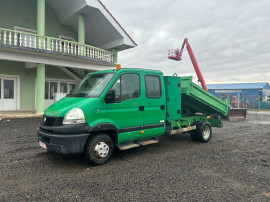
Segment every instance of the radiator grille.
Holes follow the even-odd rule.
[[[57,117],[47,116],[43,116],[43,121],[42,121],[44,126],[53,126],[62,125],[63,117]]]

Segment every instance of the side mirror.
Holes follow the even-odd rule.
[[[108,90],[108,91],[105,97],[105,103],[115,103],[115,90],[112,89]]]

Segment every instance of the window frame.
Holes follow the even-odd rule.
[[[114,102],[116,103],[120,103],[130,100],[134,99],[138,99],[141,98],[141,77],[139,73],[124,73],[120,75],[116,78],[116,79],[114,83],[112,85],[109,90],[111,90],[119,78],[120,78],[120,95],[121,101],[119,102]],[[133,74],[138,75],[139,79],[139,97],[127,99],[128,100],[122,100],[122,89],[121,80],[121,76],[125,75],[126,74]]]
[[[14,79],[10,79],[6,78],[7,79],[3,79],[3,99],[7,100],[14,99],[15,99],[15,80]],[[10,92],[7,94],[10,96],[6,97],[5,92],[5,90],[8,88],[5,88],[7,84],[6,85],[5,81],[12,81],[13,87],[12,91],[9,90],[8,92]],[[9,95],[10,93],[11,91],[12,93],[12,97]]]
[[[46,77],[45,82],[48,82],[48,89],[50,88],[50,83],[53,82],[57,82],[57,87],[59,90],[55,93],[61,93],[60,90],[60,84],[63,83],[67,83],[68,85],[68,92],[64,94],[68,95],[70,92],[69,85],[72,84],[76,85],[75,89],[79,83],[75,82],[77,81],[63,79],[47,78]],[[50,98],[46,99],[45,97],[46,93],[46,89],[45,88],[44,99],[47,100],[51,100],[53,99],[48,99]],[[48,96],[49,96],[50,90],[48,90]]]
[[[162,88],[161,77],[158,75],[150,74],[146,74],[144,78],[145,80],[145,94],[148,99],[158,99],[162,98]],[[158,77],[159,78],[160,96],[158,97],[149,97],[147,94],[147,87],[146,78],[147,76]]]

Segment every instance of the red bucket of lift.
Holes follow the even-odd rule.
[[[178,61],[180,61],[181,60],[180,55],[180,50],[178,49],[172,49],[168,50],[168,58],[171,59]]]

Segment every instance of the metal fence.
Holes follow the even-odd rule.
[[[246,108],[252,110],[265,110],[263,109],[269,110],[270,108],[270,102],[262,102],[260,96],[241,95],[240,95],[236,96],[229,95],[231,108]],[[224,100],[228,97],[226,97],[225,99],[224,95],[223,97],[219,97]]]
[[[260,109],[270,109],[270,102],[260,102]]]

